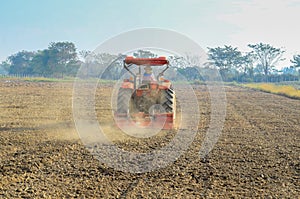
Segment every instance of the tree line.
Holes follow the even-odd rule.
[[[208,59],[207,66],[214,66],[219,69],[224,81],[252,82],[253,81],[259,82],[264,81],[276,81],[295,80],[299,80],[300,72],[300,55],[294,55],[290,62],[290,66],[286,66],[281,70],[276,69],[276,65],[280,62],[284,60],[283,55],[286,52],[281,48],[277,48],[270,45],[270,44],[259,43],[257,44],[249,44],[250,52],[241,52],[235,47],[225,45],[224,47],[208,48]]]
[[[71,42],[51,42],[47,49],[36,51],[38,52],[26,51],[21,51],[9,56],[6,61],[2,62],[0,66],[8,72],[8,74],[17,74],[34,75],[38,75],[48,77],[48,76],[57,77],[63,77],[66,75],[74,76],[76,73],[80,65],[75,45]]]
[[[10,56],[0,64],[0,73],[33,75],[38,76],[63,78],[65,76],[76,76],[79,68],[81,67],[80,75],[84,77],[99,77],[105,79],[120,79],[125,72],[122,66],[125,55],[114,55],[106,53],[101,53],[97,54],[93,52],[84,50],[78,52],[73,42],[51,42],[47,49],[35,51],[20,51]],[[208,70],[214,67],[218,69],[224,81],[250,82],[275,81],[284,81],[299,80],[300,74],[300,55],[294,55],[290,65],[285,67],[280,71],[276,69],[276,65],[284,60],[283,56],[285,52],[282,48],[276,48],[269,44],[259,43],[248,45],[250,52],[241,52],[237,48],[230,45],[225,45],[224,47],[208,48],[208,59],[204,66],[203,70]],[[173,69],[166,72],[171,79],[178,79],[179,75],[190,81],[206,79],[200,75],[198,67],[192,64],[192,57],[186,55],[185,57],[169,56],[168,58]],[[148,50],[138,50],[132,55],[136,57],[156,57],[159,56]]]

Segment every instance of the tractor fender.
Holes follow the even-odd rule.
[[[124,81],[121,86],[121,88],[128,89],[134,89],[134,84],[132,82],[128,81]]]

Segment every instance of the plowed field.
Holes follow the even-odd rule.
[[[28,82],[12,80],[0,80],[0,198],[123,198],[257,198],[299,198],[300,192],[300,101],[284,97],[243,88],[226,86],[227,104],[227,114],[222,134],[214,148],[205,160],[200,158],[199,150],[209,124],[210,114],[210,105],[209,94],[205,86],[193,86],[198,99],[201,118],[197,135],[188,151],[174,162],[165,168],[146,173],[136,174],[126,173],[109,168],[93,157],[81,143],[76,132],[72,112],[72,93],[73,87],[72,83],[44,82]],[[166,133],[151,139],[129,139],[120,135],[115,142],[123,149],[133,151],[148,151],[154,148],[158,148],[173,137],[172,133]],[[96,102],[96,109],[98,117],[105,117],[111,113],[109,101]],[[106,85],[98,89],[98,95],[109,95],[112,86]]]

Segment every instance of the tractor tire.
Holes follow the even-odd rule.
[[[118,93],[117,106],[117,113],[126,114],[128,114],[130,110],[130,105],[131,101],[132,91],[133,90],[129,89],[120,88]]]
[[[163,107],[167,113],[171,113],[175,114],[176,112],[176,102],[175,91],[171,88],[170,88],[166,90],[162,90],[161,100],[160,103]]]

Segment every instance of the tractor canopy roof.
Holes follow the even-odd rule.
[[[169,61],[165,58],[167,57],[150,58],[136,58],[131,56],[127,56],[125,59],[125,63],[128,64],[142,65],[149,66],[159,66],[167,64],[169,64]]]

